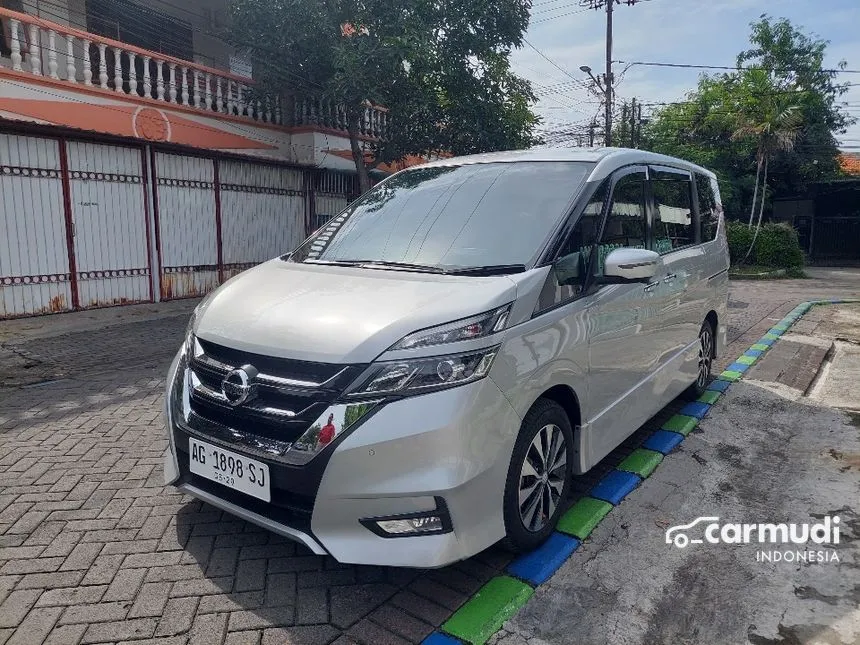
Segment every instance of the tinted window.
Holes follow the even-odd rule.
[[[689,175],[669,172],[654,172],[652,179],[655,207],[655,216],[653,224],[653,249],[662,254],[695,243],[695,231],[692,220],[691,183]]]
[[[577,297],[582,293],[588,271],[590,255],[597,238],[602,215],[602,211],[608,190],[608,181],[604,183],[589,200],[572,232],[565,241],[556,260],[540,295],[537,310],[543,310]]]
[[[636,248],[645,248],[645,238],[646,222],[644,202],[645,172],[634,172],[619,179],[614,188],[610,208],[598,248],[598,259],[596,273],[602,275],[606,257],[612,250],[623,247]]]
[[[719,215],[717,209],[717,200],[715,196],[711,178],[705,175],[696,173],[696,185],[700,218],[701,242],[709,242],[715,238],[719,219]]]
[[[466,267],[530,263],[564,215],[591,168],[592,164],[567,162],[517,162],[422,168],[405,171],[375,187],[303,244],[292,256],[291,260],[364,261],[400,262],[441,267]]]

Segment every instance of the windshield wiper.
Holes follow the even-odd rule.
[[[375,260],[369,260],[365,261],[357,261],[358,266],[365,268],[382,268],[409,271],[443,274],[447,272],[444,269],[434,266],[391,261]]]
[[[329,266],[340,266],[349,267],[362,265],[365,262],[353,260],[327,260],[307,258],[309,259],[302,260],[301,263],[314,264]]]
[[[526,271],[526,266],[522,264],[502,264],[498,265],[490,265],[460,268],[447,270],[445,273],[451,275],[462,275],[483,276],[502,275],[516,273],[521,273]]]

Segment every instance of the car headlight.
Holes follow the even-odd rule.
[[[495,346],[480,351],[467,353],[375,363],[345,395],[349,397],[389,395],[409,395],[466,384],[480,379],[488,375],[499,346]]]
[[[406,336],[389,349],[394,350],[412,349],[429,346],[478,339],[499,332],[505,328],[511,309],[511,303],[488,312],[479,315],[432,327],[412,333]]]

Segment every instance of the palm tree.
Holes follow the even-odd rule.
[[[733,139],[756,139],[757,172],[749,223],[749,227],[752,227],[759,190],[759,180],[763,172],[759,212],[752,243],[744,258],[746,260],[754,246],[761,224],[766,196],[767,181],[769,160],[776,152],[791,152],[800,133],[803,120],[800,104],[796,102],[798,91],[796,87],[782,88],[774,85],[768,72],[760,69],[745,70],[741,83],[745,88],[745,99],[739,106],[737,125],[732,135]]]

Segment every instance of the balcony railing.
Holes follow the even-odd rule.
[[[293,125],[321,127],[344,132],[347,130],[347,121],[345,108],[330,101],[323,99],[306,98],[308,99],[297,99],[293,105]],[[369,106],[364,109],[362,117],[359,122],[359,136],[371,139],[378,139],[383,137],[388,123],[388,112],[385,108],[374,106]]]
[[[270,124],[284,124],[280,101],[277,97],[262,96],[252,90],[253,81],[226,72],[130,45],[23,13],[0,8],[0,22],[6,23],[12,70],[36,76],[46,76],[53,80],[99,88],[130,96],[136,96],[204,111],[243,117]]]

